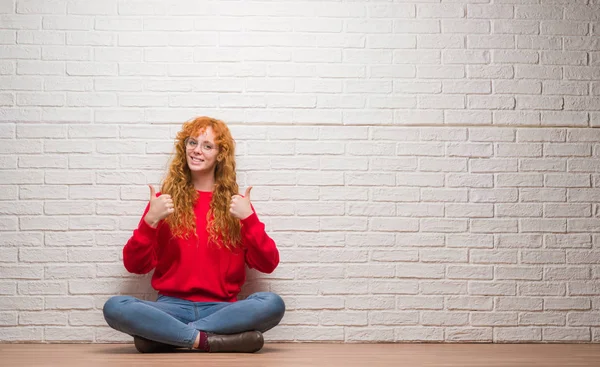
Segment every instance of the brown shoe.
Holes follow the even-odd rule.
[[[143,353],[166,353],[174,351],[177,348],[174,346],[154,341],[138,336],[134,336],[134,345],[138,352]]]
[[[258,331],[248,331],[243,333],[227,335],[213,334],[208,333],[209,352],[213,353],[216,352],[227,352],[250,353],[258,352],[264,345],[264,340],[262,334]]]

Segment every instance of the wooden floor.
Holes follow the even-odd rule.
[[[405,366],[416,367],[459,366],[463,367],[480,366],[488,367],[521,366],[565,367],[600,366],[600,344],[268,344],[257,354],[208,354],[182,350],[175,353],[163,354],[139,354],[132,344],[0,344],[0,366],[59,366],[63,367],[78,366],[90,367],[99,366],[141,366],[146,367],[163,366],[266,367],[284,366],[311,367],[391,366],[398,367]]]

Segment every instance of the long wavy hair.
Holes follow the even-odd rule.
[[[217,161],[215,169],[215,184],[209,211],[207,215],[209,242],[232,250],[240,246],[241,238],[241,221],[229,213],[229,208],[232,196],[239,193],[239,188],[236,179],[235,143],[227,126],[224,122],[213,118],[203,116],[184,123],[175,140],[175,152],[162,186],[162,193],[171,195],[175,211],[165,220],[174,236],[186,239],[196,235],[196,223],[193,208],[199,196],[193,184],[191,172],[187,163],[185,140],[189,137],[195,137],[211,126],[216,138],[215,142],[218,149]]]

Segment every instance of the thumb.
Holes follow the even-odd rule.
[[[156,194],[155,190],[152,185],[148,185],[150,189],[150,200],[152,200],[156,198]]]
[[[247,198],[249,201],[250,199],[250,194],[252,187],[253,186],[251,186],[247,188],[244,195],[246,199]]]

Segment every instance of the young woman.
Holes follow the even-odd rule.
[[[229,130],[224,122],[209,117],[199,117],[184,124],[177,135],[175,144],[176,152],[163,184],[161,193],[156,194],[150,185],[150,199],[137,228],[123,249],[124,266],[130,273],[145,274],[154,269],[151,284],[158,292],[157,302],[141,300],[130,296],[114,296],[107,301],[103,309],[105,319],[112,328],[133,336],[136,349],[141,352],[162,352],[181,347],[211,352],[257,352],[264,344],[262,333],[276,326],[284,315],[286,305],[278,295],[268,292],[255,293],[238,302],[237,296],[245,280],[245,265],[265,273],[271,273],[279,263],[279,254],[275,243],[266,233],[250,202],[251,186],[246,190],[244,196],[239,195],[235,169],[234,142]]]

